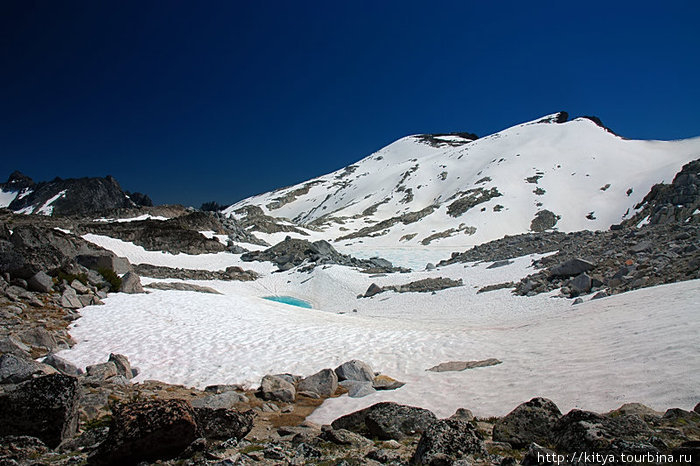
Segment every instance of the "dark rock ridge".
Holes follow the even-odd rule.
[[[198,212],[167,220],[155,220],[151,219],[131,222],[113,222],[109,223],[97,222],[80,224],[79,233],[91,233],[113,237],[136,244],[152,251],[165,251],[174,254],[182,253],[189,254],[215,253],[225,251],[226,247],[216,239],[208,239],[198,231],[208,230],[223,233],[223,228],[213,215]]]
[[[0,189],[9,192],[17,192],[18,196],[8,206],[9,210],[54,215],[78,215],[93,214],[116,208],[137,207],[141,205],[153,205],[149,197],[140,193],[134,193],[130,196],[122,190],[117,181],[111,175],[104,178],[55,179],[51,181],[36,183],[28,177],[18,172],[14,172],[4,184],[0,185]]]
[[[319,265],[330,264],[342,265],[360,268],[369,273],[383,273],[407,270],[402,268],[394,267],[390,262],[380,258],[360,259],[339,253],[331,244],[323,240],[312,242],[305,240],[288,237],[284,240],[265,250],[245,253],[240,257],[244,261],[268,261],[277,265],[280,271],[288,270],[306,264],[300,271],[310,270]]]
[[[162,279],[201,280],[243,281],[251,281],[256,279],[260,276],[255,272],[251,270],[244,270],[240,267],[234,266],[227,267],[224,271],[211,271],[195,269],[190,269],[174,268],[163,266],[157,266],[149,264],[137,264],[132,267],[140,276]]]

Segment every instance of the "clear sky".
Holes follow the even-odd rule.
[[[60,178],[114,175],[125,190],[146,192],[157,203],[180,203],[196,206],[211,200],[227,203],[324,174],[352,163],[403,136],[416,133],[466,131],[483,135],[563,109],[573,116],[594,114],[619,134],[630,138],[669,139],[700,136],[700,2],[694,1],[513,1],[260,1],[59,1],[3,0],[0,6],[0,179],[17,169],[39,181]]]

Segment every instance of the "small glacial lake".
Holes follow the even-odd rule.
[[[262,298],[264,299],[282,303],[303,308],[312,309],[312,305],[308,302],[300,299],[289,296],[268,296]]]

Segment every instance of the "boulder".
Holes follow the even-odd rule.
[[[335,429],[344,429],[361,434],[369,438],[376,437],[383,440],[400,440],[406,436],[424,432],[437,419],[433,413],[426,409],[397,404],[392,402],[383,402],[341,417],[333,421],[331,425]]]
[[[32,347],[39,348],[43,348],[49,351],[52,351],[58,349],[58,343],[52,334],[42,327],[34,327],[18,334],[19,337],[23,342]]]
[[[105,269],[110,270],[119,275],[124,274],[130,271],[131,267],[128,260],[122,257],[117,257],[110,253],[106,252],[103,254],[97,253],[78,255],[75,260],[81,265],[89,269],[98,271],[101,269]]]
[[[61,297],[60,302],[61,306],[68,309],[79,309],[84,307],[77,294],[75,290],[71,287],[66,287]]]
[[[458,408],[456,411],[449,419],[455,419],[462,420],[468,422],[472,421],[474,420],[474,416],[472,412],[468,409],[464,408]]]
[[[582,273],[587,272],[594,268],[594,264],[579,258],[574,258],[559,264],[549,269],[550,275],[554,277],[567,277],[579,275]]]
[[[380,374],[373,379],[372,383],[374,390],[394,390],[399,388],[405,385],[405,383],[396,380],[388,376]]]
[[[198,427],[205,438],[216,439],[226,439],[235,438],[239,440],[246,436],[253,429],[254,412],[251,410],[241,413],[231,409],[223,408],[214,409],[210,408],[195,408],[195,414]]]
[[[115,366],[118,374],[128,379],[133,378],[132,368],[128,359],[126,356],[119,354],[111,353],[108,359],[108,362],[112,362]]]
[[[411,460],[411,464],[420,465],[447,465],[466,457],[471,454],[485,454],[486,450],[476,431],[476,429],[471,423],[456,419],[443,419],[432,423],[422,435],[415,452]]]
[[[322,397],[326,398],[332,396],[335,392],[338,386],[338,378],[335,372],[331,369],[324,369],[316,373],[303,379],[299,383],[296,390],[316,393]]]
[[[521,404],[508,414],[496,422],[493,428],[493,440],[499,442],[507,442],[515,448],[523,448],[532,443],[544,444],[549,442],[550,432],[561,416],[560,410],[551,400],[544,398],[534,398],[529,401]]]
[[[650,429],[638,415],[625,415],[614,417],[607,417],[591,412],[574,409],[559,419],[553,427],[551,433],[551,439],[557,451],[567,452],[582,451],[609,451],[612,447],[614,441],[634,442],[651,434]]]
[[[0,441],[0,463],[4,466],[14,466],[20,464],[25,464],[38,465],[37,459],[43,455],[48,453],[49,449],[44,442],[37,438],[31,436],[21,435],[19,436],[9,436],[3,437]]]
[[[132,272],[128,272],[121,277],[121,286],[119,291],[122,292],[132,294],[141,293],[145,293],[140,281],[140,277],[136,274]]]
[[[364,295],[363,295],[365,298],[373,296],[382,292],[384,290],[373,282],[368,288]]]
[[[617,409],[605,414],[608,417],[615,417],[625,415],[636,415],[648,422],[657,420],[662,417],[663,413],[656,411],[649,407],[639,403],[626,403]]]
[[[287,402],[293,402],[296,395],[296,390],[293,384],[278,376],[272,375],[267,375],[263,377],[259,391],[263,399],[268,400],[275,400]]]
[[[178,457],[197,437],[196,415],[188,401],[178,399],[164,400],[154,400],[118,405],[113,408],[112,419],[108,436],[90,459],[92,463],[113,465],[136,464],[143,461],[153,462]]]
[[[20,357],[10,354],[3,354],[0,358],[0,384],[19,383],[32,379],[36,376],[45,375],[56,373],[55,369],[45,364],[39,363],[33,360]]]
[[[82,370],[66,360],[54,354],[49,354],[42,362],[56,369],[60,372],[65,375],[74,376],[82,375],[83,371]]]
[[[19,340],[19,338],[15,335],[10,334],[10,335],[0,338],[0,354],[11,354],[22,357],[28,357],[31,350],[29,347]]]
[[[28,289],[31,291],[47,293],[51,291],[53,287],[53,282],[52,278],[43,271],[39,271],[27,280]]]
[[[94,379],[99,380],[105,380],[109,378],[117,376],[119,374],[116,365],[110,361],[108,362],[91,365],[86,367],[87,376]]]
[[[339,445],[348,445],[361,448],[372,444],[372,441],[361,435],[345,429],[328,429],[323,432],[321,436],[323,439]]]
[[[356,381],[365,381],[372,382],[374,378],[374,373],[372,369],[368,364],[358,360],[352,360],[342,364],[335,369],[335,372],[339,381],[349,380]]]
[[[592,278],[585,273],[581,273],[574,278],[569,281],[568,286],[572,291],[574,295],[583,293],[587,293],[591,290],[592,284]]]
[[[224,408],[228,409],[233,408],[235,404],[248,401],[247,397],[244,396],[233,391],[229,391],[195,399],[191,401],[192,406],[196,408],[201,408],[220,409]]]
[[[373,387],[372,382],[362,381],[348,380],[343,381],[338,384],[349,390],[348,391],[348,396],[352,398],[359,398],[375,393],[376,391]]]
[[[38,438],[51,448],[55,448],[64,440],[74,435],[78,426],[78,403],[80,391],[79,383],[76,378],[60,374],[51,374],[25,382],[17,386],[11,391],[0,394],[0,437],[8,435],[28,435]]]
[[[86,294],[90,292],[90,289],[84,284],[80,281],[76,279],[74,279],[70,284],[71,288],[72,288],[79,294]]]

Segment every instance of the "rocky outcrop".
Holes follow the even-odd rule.
[[[113,177],[97,178],[63,179],[59,178],[46,182],[35,183],[28,177],[18,172],[14,172],[2,187],[3,190],[22,192],[7,206],[11,210],[26,213],[61,216],[94,214],[117,208],[136,207],[143,204],[149,198],[143,194],[132,199],[123,191],[118,183]]]
[[[312,242],[305,240],[288,237],[285,240],[265,250],[246,253],[241,256],[242,261],[268,261],[277,265],[280,271],[288,270],[306,263],[306,267],[299,270],[309,270],[319,265],[326,264],[335,264],[363,268],[366,272],[381,273],[405,270],[393,267],[391,263],[383,259],[378,258],[366,259],[359,259],[339,253],[331,244],[323,240]]]
[[[197,280],[247,281],[251,281],[256,279],[260,276],[256,272],[249,270],[244,270],[240,267],[234,266],[227,267],[224,271],[215,271],[175,268],[145,264],[138,264],[134,266],[134,271],[141,276],[162,279]]]
[[[500,360],[493,358],[488,359],[475,361],[453,361],[441,363],[426,370],[428,371],[435,372],[441,372],[464,371],[464,370],[492,366],[503,363]]]

